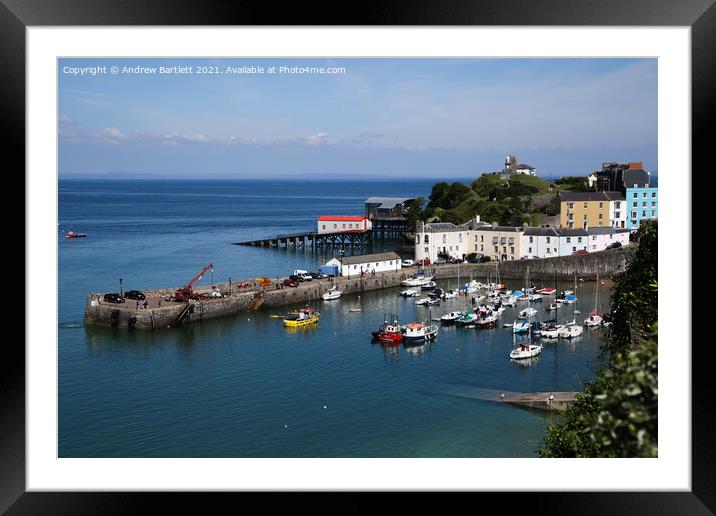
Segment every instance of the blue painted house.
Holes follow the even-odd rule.
[[[629,169],[623,171],[622,181],[627,213],[626,212],[627,229],[632,230],[637,230],[643,220],[653,220],[658,218],[658,188],[650,186],[650,174],[642,169]]]

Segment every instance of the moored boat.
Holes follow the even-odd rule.
[[[297,313],[286,316],[283,321],[285,327],[293,328],[311,325],[317,323],[321,313],[310,307],[305,307],[298,311]]]
[[[78,238],[82,238],[87,237],[87,235],[83,233],[76,233],[71,230],[65,234],[65,237],[69,239]]]
[[[343,292],[339,290],[337,286],[333,286],[331,289],[326,292],[322,294],[322,299],[325,300],[332,300],[340,298]]]
[[[379,329],[379,330],[371,333],[373,337],[383,343],[390,344],[400,344],[403,339],[403,335],[402,328],[396,319],[390,320],[387,316],[386,319]]]
[[[533,357],[539,354],[542,350],[542,346],[528,343],[521,344],[510,352],[510,359],[524,359]]]
[[[433,324],[411,323],[403,326],[403,337],[406,342],[417,342],[429,340],[433,340],[436,336],[438,331],[438,326]]]

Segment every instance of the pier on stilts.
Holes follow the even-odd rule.
[[[306,232],[280,235],[273,237],[233,243],[237,245],[260,247],[307,248],[325,248],[329,247],[344,248],[358,248],[369,247],[372,243],[372,233],[369,229],[368,231],[356,231],[333,233]]]

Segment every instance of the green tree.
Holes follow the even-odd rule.
[[[418,197],[409,204],[406,215],[406,219],[409,227],[414,228],[418,220],[425,220],[423,217],[423,206],[425,203],[425,199],[422,197]]]
[[[658,225],[656,221],[648,221],[642,223],[637,233],[638,247],[629,259],[626,269],[613,277],[614,285],[611,303],[611,315],[612,323],[608,328],[602,350],[610,359],[618,353],[636,349],[650,331],[652,325],[656,323],[658,316],[658,291],[657,287],[658,269]]]
[[[566,411],[563,423],[547,428],[544,445],[539,454],[543,457],[658,457],[658,342],[657,325],[655,324],[649,337],[642,342],[639,348],[616,355],[611,366],[601,372],[593,383],[587,385],[583,394],[577,395],[577,401]]]

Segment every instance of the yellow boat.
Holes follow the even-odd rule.
[[[321,314],[314,309],[309,307],[302,309],[295,315],[290,315],[283,319],[284,326],[288,328],[294,328],[311,325],[317,323]]]

